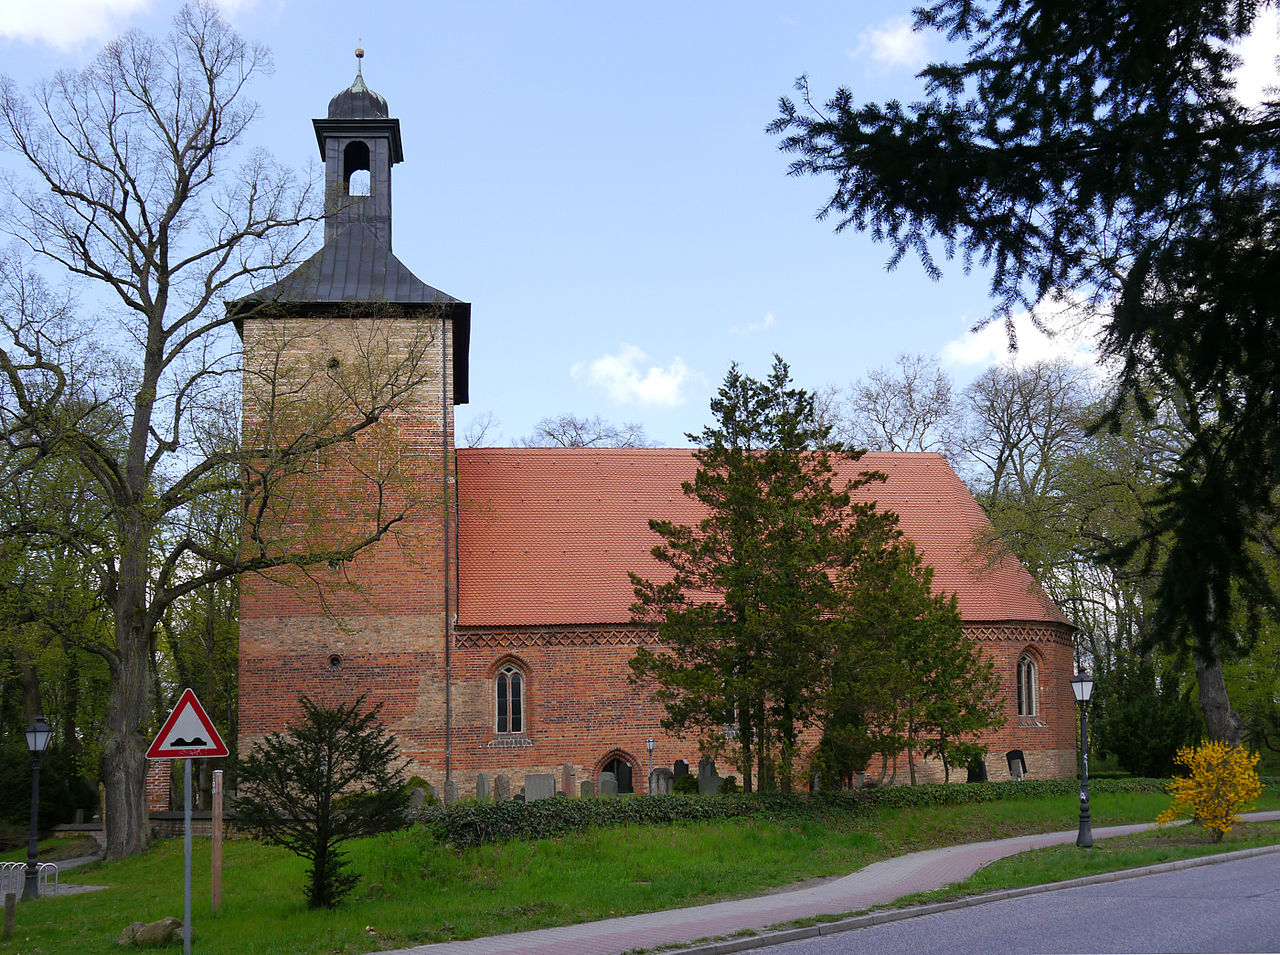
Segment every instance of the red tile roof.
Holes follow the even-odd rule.
[[[691,480],[697,468],[690,449],[475,448],[458,450],[459,520],[459,624],[466,626],[613,624],[628,622],[634,596],[626,572],[657,578],[666,576],[649,551],[659,540],[647,524],[654,517],[694,525],[702,507],[681,492],[681,481]],[[843,465],[849,478],[866,469],[887,473],[888,482],[866,486],[860,494],[899,514],[902,528],[935,571],[934,589],[957,593],[965,621],[1066,621],[1019,562],[1008,555],[993,564],[975,545],[990,526],[982,510],[941,454],[869,452],[857,462]]]

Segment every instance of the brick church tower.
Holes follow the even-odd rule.
[[[240,745],[244,752],[265,733],[286,730],[302,694],[324,703],[350,702],[362,693],[385,705],[380,718],[416,761],[445,764],[446,649],[455,606],[453,406],[466,402],[470,306],[420,281],[392,252],[392,167],[404,159],[398,119],[391,118],[386,100],[366,86],[359,67],[354,82],[331,99],[326,118],[313,121],[325,173],[324,247],[284,279],[229,306],[239,318],[245,354],[243,432],[245,447],[278,448],[300,433],[321,446],[249,505],[246,547],[281,556],[277,571],[243,577],[240,604]],[[371,535],[380,538],[348,561],[338,557],[305,567],[289,566],[287,552],[335,553]],[[263,474],[274,465],[265,449]],[[252,523],[263,513],[262,530]]]

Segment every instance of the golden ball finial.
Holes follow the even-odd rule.
[[[358,38],[358,44],[355,50],[355,55],[358,59],[362,59],[365,54],[362,44],[362,38]]]

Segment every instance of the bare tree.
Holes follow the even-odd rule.
[[[544,417],[536,424],[534,434],[521,439],[520,444],[526,447],[620,447],[639,448],[656,446],[647,437],[641,424],[630,422],[617,426],[597,415],[591,418],[583,418],[568,413],[553,417]]]
[[[458,441],[459,446],[468,448],[485,446],[491,439],[491,433],[495,439],[499,422],[494,412],[486,411],[472,418],[465,428]]]
[[[7,78],[0,82],[0,138],[23,170],[7,177],[2,225],[44,264],[85,282],[94,306],[51,313],[46,283],[12,261],[2,274],[6,294],[0,321],[0,395],[6,468],[16,472],[52,458],[75,462],[109,514],[106,531],[49,521],[38,532],[76,549],[90,568],[113,623],[112,638],[92,647],[109,665],[110,683],[101,760],[110,859],[134,854],[150,840],[145,805],[145,752],[155,721],[154,641],[165,611],[184,596],[248,570],[337,566],[393,530],[419,501],[388,489],[407,476],[397,459],[392,411],[404,404],[435,371],[426,362],[437,326],[427,322],[394,349],[367,326],[346,324],[328,362],[306,360],[289,323],[261,323],[272,340],[245,369],[234,323],[248,317],[222,304],[296,265],[318,214],[315,186],[243,144],[258,108],[245,96],[248,83],[270,70],[270,54],[236,35],[211,4],[183,7],[163,39],[132,31],[109,45],[82,71],[59,73],[24,97]],[[319,534],[312,519],[332,502],[309,499],[307,475],[339,460],[352,476],[343,492],[358,503],[339,532]],[[230,493],[241,495],[247,538],[190,532],[197,502]],[[115,437],[103,436],[101,423],[108,409],[120,423]],[[240,439],[240,385],[245,380],[244,437]]]
[[[877,368],[870,371],[865,379],[851,383],[844,394],[837,434],[845,442],[857,447],[880,451],[949,451],[957,425],[958,408],[953,398],[951,379],[941,370],[937,358],[905,353],[897,356],[894,368]]]

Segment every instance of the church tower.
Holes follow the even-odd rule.
[[[228,306],[242,333],[244,355],[242,439],[247,450],[261,449],[262,468],[250,468],[245,547],[279,562],[276,569],[242,578],[240,603],[239,740],[244,752],[266,733],[285,730],[302,695],[324,704],[348,703],[367,693],[368,705],[383,702],[382,720],[417,767],[445,766],[448,648],[456,605],[454,406],[467,401],[470,306],[422,282],[392,252],[392,168],[404,159],[399,120],[390,116],[387,100],[367,87],[359,65],[354,82],[331,99],[326,117],[312,121],[325,170],[324,239],[321,249],[283,279]],[[273,451],[299,442],[316,448],[314,452],[280,465]],[[343,549],[372,540],[349,560]],[[290,562],[289,553],[308,555],[309,563]]]

